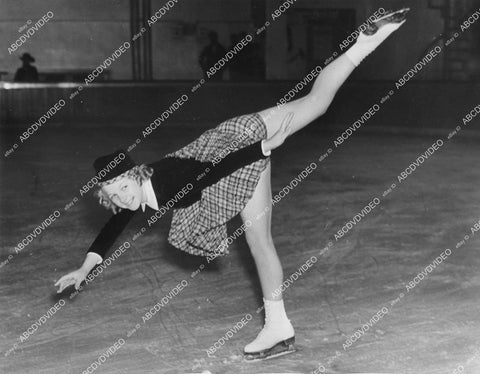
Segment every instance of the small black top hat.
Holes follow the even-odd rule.
[[[34,61],[35,63],[35,59],[28,53],[23,53],[23,54],[20,58],[20,60],[33,63]]]
[[[93,165],[97,174],[97,176],[101,178],[101,183],[114,178],[122,174],[127,171],[136,166],[135,162],[130,157],[124,150],[120,149],[115,151],[114,153],[99,157],[94,161]]]

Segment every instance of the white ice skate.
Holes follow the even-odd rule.
[[[281,322],[272,322],[267,319],[267,321],[264,327],[253,342],[245,346],[244,351],[244,358],[249,361],[263,360],[291,353],[296,351],[294,345],[295,339],[293,327],[288,319]]]
[[[356,42],[346,53],[350,60],[357,66],[385,40],[395,31],[401,27],[406,22],[406,15],[410,10],[408,7],[394,12],[388,12],[374,21],[363,31],[359,35]]]
[[[404,8],[397,11],[390,11],[385,14],[377,19],[372,23],[368,25],[367,29],[360,34],[360,37],[362,37],[362,34],[369,36],[376,34],[381,28],[388,25],[393,26],[397,25],[396,30],[406,19],[406,14],[409,12],[410,8]],[[388,34],[388,27],[384,32]]]

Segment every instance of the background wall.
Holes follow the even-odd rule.
[[[310,0],[299,0],[289,10],[287,15],[276,19],[268,28],[267,39],[267,79],[290,79],[299,77],[296,71],[289,71],[286,33],[289,18],[296,9],[309,9],[313,11],[319,9],[354,9],[356,16],[356,28],[366,21],[369,16],[382,7],[387,10],[408,7],[412,9],[407,22],[402,28],[402,32],[391,36],[388,43],[384,44],[362,64],[355,74],[354,79],[381,79],[394,80],[403,74],[423,56],[425,47],[438,35],[442,32],[444,23],[439,10],[429,9],[427,0],[403,1],[381,0],[324,0],[320,1]],[[430,64],[428,70],[419,75],[419,79],[440,79],[442,59],[438,60]],[[284,2],[277,0],[267,0],[267,18],[271,18],[271,14]],[[306,30],[298,21],[293,33],[300,34]],[[403,48],[398,47],[398,43],[403,43]],[[298,39],[305,39],[306,35]],[[308,47],[302,44],[303,49]]]
[[[129,0],[84,0],[80,1],[64,0],[0,0],[0,71],[9,71],[6,80],[11,80],[16,69],[20,64],[18,57],[24,52],[29,52],[36,58],[39,71],[62,69],[94,69],[122,43],[130,39],[129,22]],[[357,26],[380,7],[387,9],[410,5],[413,10],[402,33],[392,36],[392,40],[384,45],[358,69],[354,79],[396,79],[421,58],[427,44],[443,30],[443,21],[438,10],[428,9],[427,0],[406,0],[401,2],[390,0],[298,0],[285,15],[280,17],[267,28],[266,45],[267,79],[295,79],[303,74],[304,64],[288,65],[287,36],[287,24],[292,21],[294,9],[354,9]],[[227,49],[230,45],[230,34],[244,31],[254,34],[251,0],[229,0],[229,7],[219,6],[228,0],[179,0],[173,8],[153,26],[153,71],[155,79],[201,79],[202,73],[198,63],[198,56],[206,41],[206,32],[211,29],[218,31],[220,43]],[[12,55],[8,55],[8,48],[21,34],[17,30],[30,19],[34,23],[49,11],[53,11],[54,17]],[[111,66],[111,78],[117,80],[131,79],[131,56],[126,54]],[[441,61],[440,57],[419,75],[418,79],[436,79],[440,77]],[[280,0],[266,0],[266,19],[271,21],[271,13],[284,1]],[[301,43],[307,36],[302,28],[296,28],[294,38]],[[152,13],[165,4],[165,0],[152,0]],[[398,43],[404,43],[404,48],[398,48]]]
[[[84,0],[80,1],[62,0],[0,0],[0,70],[10,72],[6,80],[12,80],[16,69],[22,64],[18,56],[27,51],[37,59],[35,65],[39,71],[46,71],[64,69],[82,69],[91,70],[95,68],[116,50],[123,43],[130,38],[129,23],[129,0]],[[25,24],[28,20],[32,20],[30,27],[50,10],[55,15],[16,51],[9,56],[8,47],[18,39],[26,30],[19,33],[18,29]],[[131,59],[129,54],[125,54],[111,67],[112,79],[129,79],[131,75]],[[109,7],[105,7],[105,3],[109,3]]]
[[[176,6],[153,26],[153,74],[156,79],[198,79],[202,77],[202,71],[198,63],[198,58],[204,46],[208,44],[207,34],[209,30],[214,30],[218,33],[219,41],[227,50],[230,46],[230,34],[242,31],[251,31],[253,27],[250,4],[250,0],[229,0],[230,7],[224,7],[225,0],[179,0]],[[154,0],[152,4],[152,13],[164,5],[165,0]]]
[[[129,0],[124,0],[0,0],[0,71],[10,72],[5,80],[12,80],[16,70],[20,65],[19,56],[27,51],[37,59],[36,65],[39,71],[63,69],[78,69],[93,70],[124,42],[131,40],[129,20]],[[153,69],[154,79],[194,79],[201,78],[202,72],[198,64],[198,57],[203,46],[208,43],[206,35],[210,29],[218,31],[220,43],[226,48],[230,46],[230,34],[242,31],[251,31],[253,27],[250,11],[250,0],[229,0],[230,7],[220,6],[226,0],[179,0],[177,4],[152,26]],[[30,19],[33,24],[50,10],[55,15],[12,55],[8,54],[8,47],[23,34],[17,30]],[[111,78],[115,80],[132,79],[130,54],[125,54],[111,66]],[[152,14],[167,2],[163,0],[153,0],[152,5]]]

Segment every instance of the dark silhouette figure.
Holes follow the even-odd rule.
[[[245,46],[244,46],[241,52],[235,56],[229,64],[230,70],[230,75],[232,80],[241,81],[259,81],[264,79],[265,64],[262,49],[259,43],[255,42],[250,42]],[[234,45],[243,39],[244,41],[248,34],[242,30],[238,35],[237,33],[235,41],[232,37],[232,50]]]
[[[265,79],[265,62],[263,50],[259,42],[251,42],[248,47],[248,55],[247,55],[251,62],[250,61],[251,66],[250,71],[251,80],[257,81],[261,81]]]
[[[202,51],[199,58],[199,63],[204,73],[205,78],[208,79],[218,81],[222,80],[222,76],[225,69],[225,67],[221,67],[220,69],[216,69],[214,66],[221,58],[225,56],[226,51],[224,47],[218,42],[218,34],[214,31],[210,31],[208,35],[210,40],[210,44],[205,47]],[[206,73],[213,67],[209,74]]]
[[[233,59],[229,61],[228,67],[229,67],[230,80],[235,81],[239,81],[243,80],[241,61],[241,59],[237,58],[240,56],[236,55]],[[240,40],[239,35],[234,33],[233,32],[230,36],[231,45],[229,49],[229,50],[233,50],[236,45]]]
[[[14,79],[15,82],[38,82],[38,72],[36,68],[30,64],[36,61],[29,53],[24,53],[20,58],[23,63],[21,68],[17,69]]]

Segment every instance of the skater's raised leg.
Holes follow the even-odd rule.
[[[330,105],[336,93],[360,62],[381,44],[385,39],[402,25],[405,21],[405,15],[408,10],[404,9],[393,13],[388,13],[375,22],[372,26],[359,36],[355,44],[344,54],[339,57],[324,68],[316,79],[310,93],[303,97],[285,104],[282,106],[269,108],[259,112],[267,127],[267,132],[269,137],[277,131],[280,125],[289,112],[295,114],[291,123],[292,130],[290,136],[317,118],[324,114]]]

